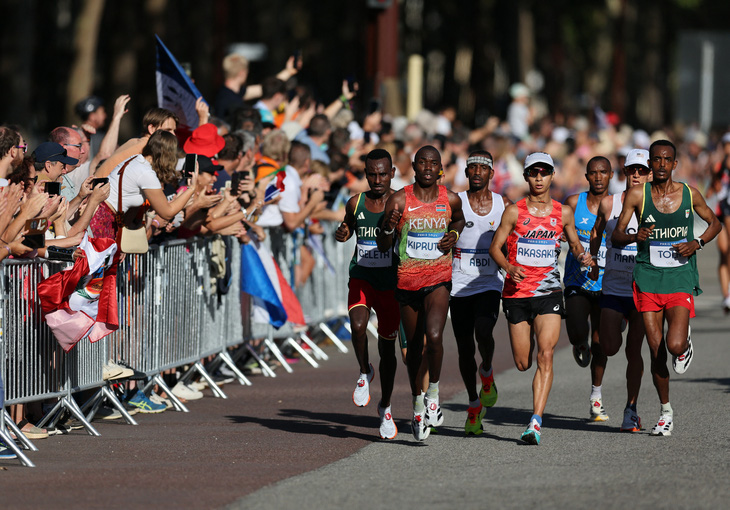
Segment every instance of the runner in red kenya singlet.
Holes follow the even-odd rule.
[[[535,339],[537,344],[537,368],[533,382],[533,414],[526,430],[521,437],[526,443],[537,445],[541,440],[542,417],[552,383],[553,373],[552,364],[554,348],[558,341],[562,316],[564,312],[562,291],[558,262],[561,234],[565,233],[572,253],[582,266],[590,266],[593,262],[589,254],[585,253],[576,232],[572,210],[551,199],[550,186],[554,172],[553,159],[546,153],[539,152],[528,155],[525,161],[524,177],[530,186],[527,198],[507,207],[489,250],[490,257],[507,273],[503,291],[503,306],[507,320],[514,360],[519,371],[531,368]],[[501,251],[506,242],[508,253],[507,258]]]
[[[442,338],[448,311],[452,272],[451,250],[455,245],[464,226],[461,200],[456,194],[437,184],[442,171],[440,153],[433,146],[423,146],[416,154],[413,166],[415,173],[415,183],[393,194],[388,200],[385,210],[385,220],[378,236],[378,249],[386,252],[396,243],[399,259],[395,297],[400,303],[401,319],[407,338],[407,364],[414,404],[412,431],[416,440],[424,441],[430,432],[430,427],[441,425],[443,418],[439,404],[438,387],[443,356]],[[429,387],[424,395],[418,376],[423,354],[424,334],[429,371]]]

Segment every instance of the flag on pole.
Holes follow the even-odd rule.
[[[305,324],[301,306],[292,289],[286,281],[268,249],[261,243],[254,239],[249,243],[241,246],[241,260],[242,265],[241,278],[241,290],[253,296],[253,318],[255,322],[269,323],[277,329],[284,325],[287,321],[297,324]]]
[[[198,127],[199,121],[195,108],[195,101],[202,96],[189,77],[172,54],[156,34],[156,48],[157,62],[156,79],[158,106],[169,110],[175,113],[179,119],[181,124],[189,127],[190,131]]]

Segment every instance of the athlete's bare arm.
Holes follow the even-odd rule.
[[[597,256],[600,249],[602,238],[605,231],[606,223],[610,216],[611,211],[613,207],[613,195],[608,195],[601,200],[601,201],[595,223],[591,231],[590,242],[590,252],[592,259]],[[593,280],[597,282],[599,275],[599,269],[597,265],[593,266],[588,276]]]
[[[518,209],[516,205],[510,204],[505,210],[502,216],[499,227],[496,231],[489,249],[489,253],[493,260],[517,283],[523,280],[525,275],[523,267],[510,264],[503,249],[507,239],[514,229],[518,219]]]
[[[348,200],[346,207],[345,217],[335,233],[335,239],[339,242],[345,242],[350,238],[355,228],[355,216],[354,214],[356,205],[359,195],[355,195]]]
[[[379,233],[376,239],[378,249],[382,252],[386,252],[391,249],[393,242],[393,238],[395,234],[395,229],[399,222],[403,211],[405,208],[405,193],[402,189],[391,195],[387,201],[384,212],[384,219]]]
[[[514,204],[513,203],[509,198],[504,195],[502,197],[505,209],[510,205]]]
[[[644,186],[634,186],[626,192],[623,203],[622,210],[612,235],[611,242],[617,246],[625,246],[637,242],[642,242],[649,238],[654,228],[653,224],[648,227],[641,225],[636,234],[627,234],[626,230],[633,214],[639,219],[641,212],[640,208],[643,200],[643,190]]]
[[[579,196],[578,194],[577,194],[569,196],[565,201],[564,204],[570,206],[570,208],[574,211],[576,210]]]
[[[463,213],[461,198],[456,194],[448,190],[448,197],[452,213],[450,222],[447,232],[440,241],[438,245],[438,249],[445,253],[449,252],[455,245],[465,225],[465,221]]]
[[[701,235],[697,237],[702,239],[705,244],[711,241],[719,234],[721,228],[721,224],[714,213],[707,205],[701,193],[695,188],[690,186],[695,213],[699,215],[704,221],[708,223],[708,227]],[[682,256],[688,257],[696,252],[700,247],[699,241],[694,240],[686,243],[680,243],[673,245],[676,251]]]
[[[571,251],[576,260],[580,261],[581,265],[585,267],[592,266],[594,262],[591,257],[590,252],[585,253],[575,228],[573,208],[563,207],[562,212],[563,232],[564,232]]]

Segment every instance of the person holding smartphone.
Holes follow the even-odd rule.
[[[94,237],[106,237],[115,238],[119,227],[116,223],[116,209],[119,199],[119,193],[122,194],[122,211],[128,218],[143,217],[146,209],[144,205],[146,199],[158,215],[167,220],[171,219],[180,212],[194,193],[198,178],[197,167],[192,174],[188,188],[169,203],[162,189],[162,183],[174,183],[179,179],[176,170],[178,141],[174,135],[166,131],[159,130],[151,135],[141,154],[135,156],[118,165],[109,176],[110,193],[108,199],[98,208],[91,221],[90,226]],[[121,191],[119,187],[119,173],[125,164]]]

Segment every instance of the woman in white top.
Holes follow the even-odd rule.
[[[187,189],[172,200],[168,202],[162,188],[164,183],[175,183],[179,177],[176,172],[178,140],[175,136],[165,131],[156,131],[149,139],[141,154],[135,156],[118,165],[109,176],[109,182],[111,189],[108,200],[99,207],[90,224],[94,237],[105,237],[116,238],[117,228],[116,211],[119,201],[119,173],[124,166],[122,182],[122,209],[128,226],[136,220],[141,224],[146,208],[145,199],[160,217],[169,221],[182,209],[195,192],[198,175],[197,166],[192,176],[190,184]]]

